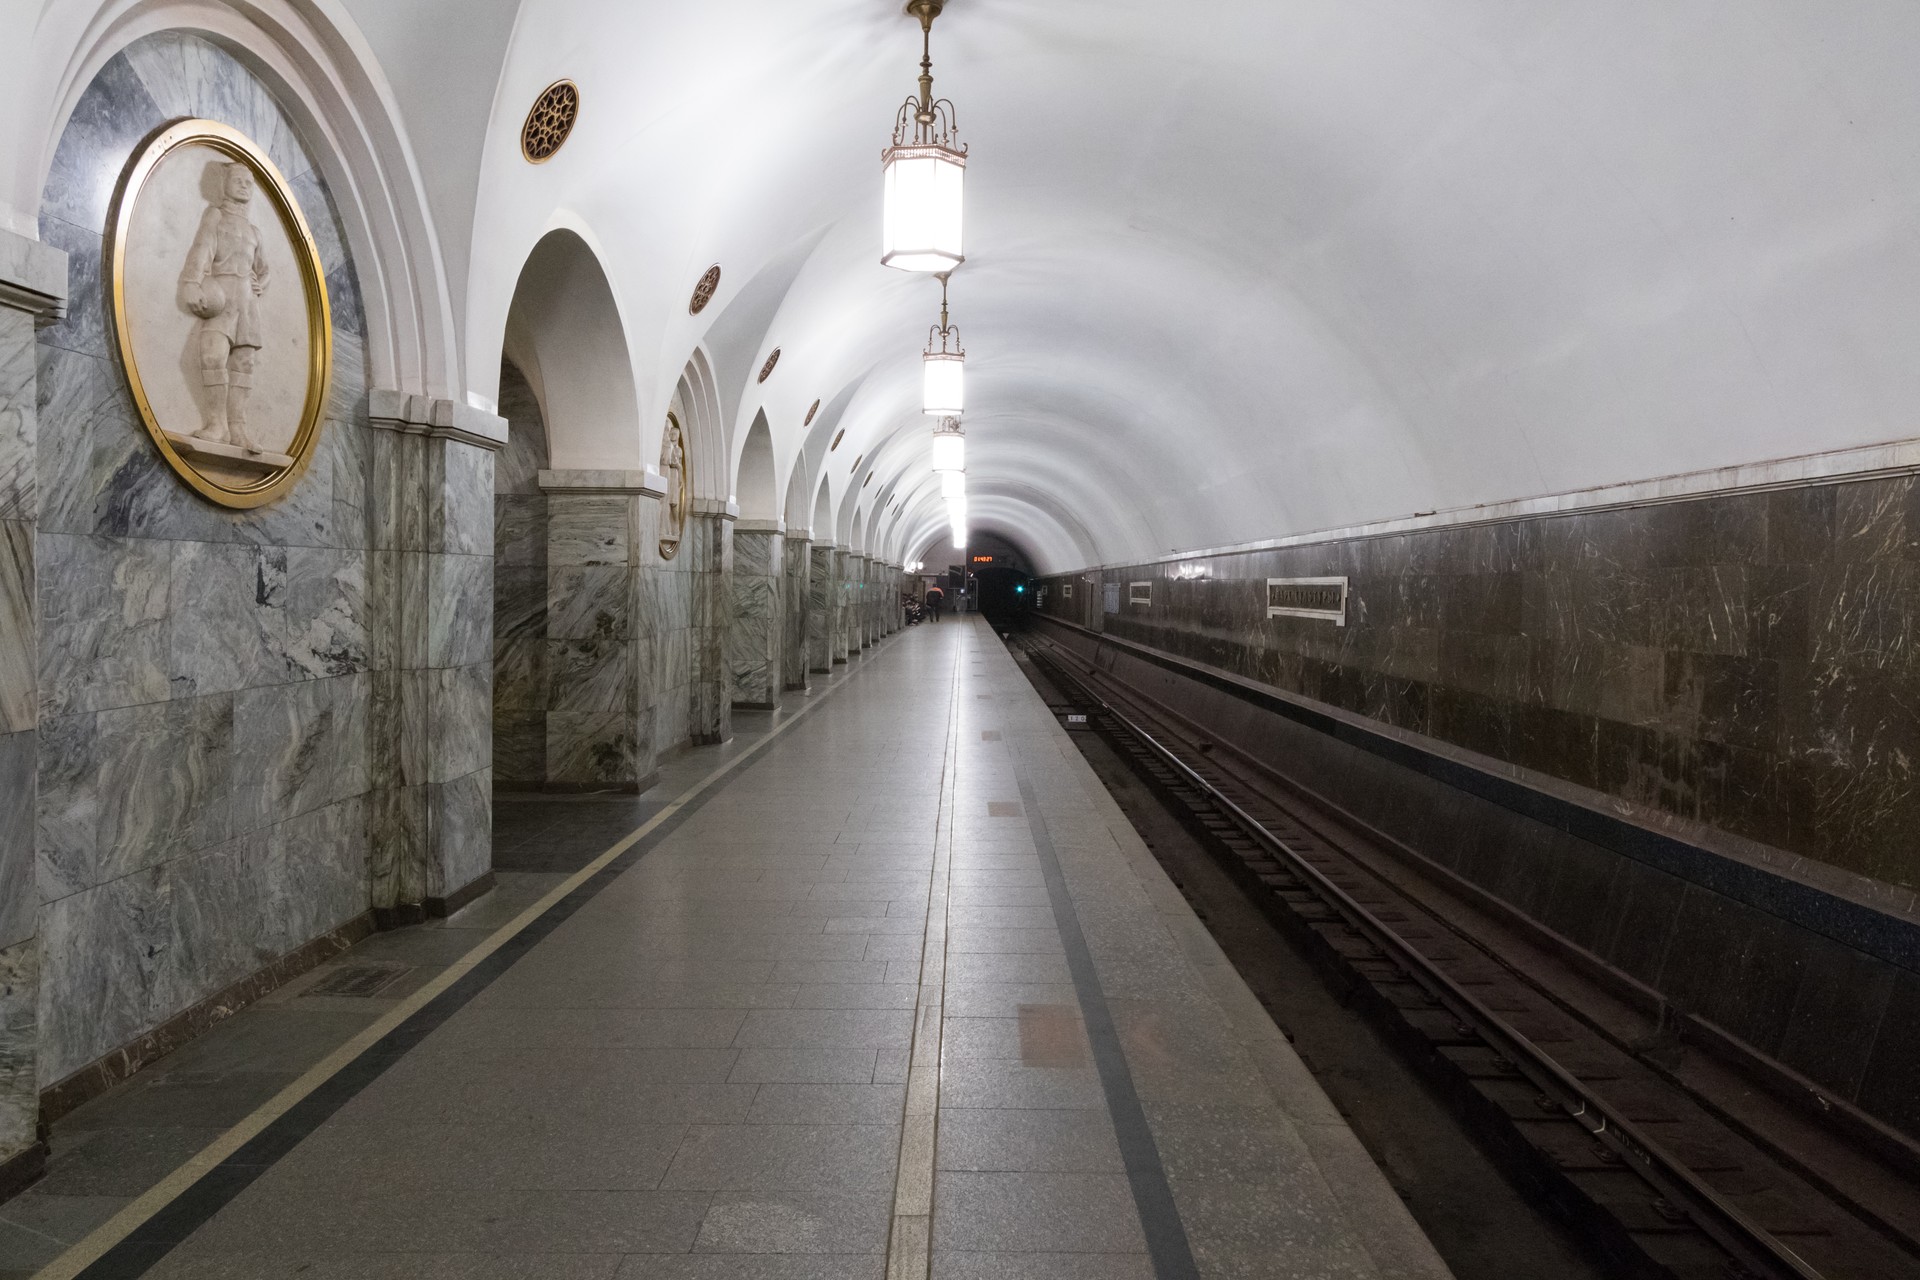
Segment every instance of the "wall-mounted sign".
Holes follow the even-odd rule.
[[[1104,582],[1103,587],[1103,612],[1107,614],[1118,614],[1120,606],[1120,590],[1118,582]]]
[[[1267,578],[1267,617],[1298,617],[1332,622],[1337,626],[1345,626],[1348,578],[1332,577]]]
[[[281,495],[297,482],[318,443],[331,370],[332,336],[324,267],[292,188],[261,147],[233,128],[211,120],[189,119],[165,126],[136,150],[118,186],[106,249],[115,338],[139,416],[168,465],[201,495],[228,508],[255,508]]]
[[[1133,581],[1128,584],[1128,602],[1130,606],[1151,607],[1153,580]]]
[[[991,555],[975,555],[971,557],[971,563],[978,565],[992,565],[995,561],[995,557]]]
[[[1071,581],[1066,581],[1062,583],[1062,599],[1070,599],[1073,597],[1073,585]]]

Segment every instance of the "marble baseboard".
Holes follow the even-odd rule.
[[[36,1138],[31,1144],[9,1156],[0,1159],[0,1205],[29,1187],[44,1175],[50,1150],[45,1138]]]
[[[493,890],[496,885],[496,878],[493,870],[488,870],[464,885],[441,897],[428,896],[423,904],[426,917],[444,919],[456,913]]]
[[[173,1051],[266,994],[350,948],[373,932],[372,912],[367,912],[308,942],[124,1044],[100,1056],[39,1093],[40,1120],[49,1125],[127,1079],[143,1067]]]

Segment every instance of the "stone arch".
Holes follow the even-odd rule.
[[[696,509],[717,510],[733,499],[732,487],[733,473],[727,462],[732,455],[721,413],[721,402],[711,364],[704,350],[696,347],[678,379],[670,408],[682,427]],[[662,424],[652,424],[653,454],[648,457],[648,465],[656,465]]]
[[[804,459],[796,458],[787,488],[783,516],[790,534],[805,535],[811,531],[807,498],[806,473]]]
[[[571,229],[550,231],[534,247],[523,266],[510,307],[503,346],[507,358],[522,372],[540,402],[552,467],[562,470],[636,470],[654,461],[642,455],[637,395],[619,308],[602,265],[585,239]]]
[[[856,508],[852,515],[847,543],[847,550],[857,553],[864,553],[864,513]]]
[[[773,521],[781,516],[775,480],[775,464],[770,432],[764,412],[755,415],[742,446],[733,491],[741,519],[752,521]]]
[[[814,509],[812,529],[816,541],[831,543],[834,538],[834,531],[829,478],[823,475],[819,487]]]

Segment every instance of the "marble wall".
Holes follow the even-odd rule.
[[[725,634],[730,670],[730,699],[734,707],[767,711],[777,707],[782,684],[786,622],[786,557],[783,534],[774,528],[740,526],[733,530],[732,608]]]
[[[697,512],[689,518],[680,556],[691,590],[689,739],[695,745],[719,744],[731,739],[732,680],[728,654],[733,608],[733,517],[724,512]]]
[[[548,499],[539,484],[539,473],[548,467],[544,424],[538,402],[527,380],[515,366],[503,360],[499,408],[509,425],[509,443],[496,462],[494,500],[493,733],[492,762],[494,788],[504,790],[540,790],[547,780],[548,646]]]
[[[1645,812],[1790,852],[1841,874],[1912,890],[1920,886],[1913,832],[1920,829],[1920,649],[1920,478],[1902,475],[1212,557],[1076,576],[1072,601],[1050,580],[1046,611],[1194,660],[1604,794]],[[1264,615],[1265,577],[1347,575],[1352,583],[1348,626]],[[1128,605],[1126,583],[1153,579],[1152,606]]]
[[[808,599],[806,640],[808,670],[813,673],[828,674],[837,658],[834,647],[836,624],[834,613],[838,593],[834,578],[838,551],[831,543],[813,544],[810,550],[807,586]]]
[[[813,608],[813,595],[811,587],[812,546],[803,529],[784,538],[782,597],[784,603],[783,618],[781,672],[781,688],[786,691],[805,692],[810,688],[808,640]]]
[[[35,535],[39,503],[36,459],[38,427],[35,324],[51,322],[64,307],[68,266],[62,254],[36,242],[0,230],[0,1198],[39,1173],[47,1153],[39,1137],[37,1004],[41,958],[35,846],[39,709]]]
[[[80,99],[57,149],[39,223],[43,242],[69,255],[72,307],[36,344],[37,715],[34,879],[41,957],[35,1033],[42,1090],[376,907],[443,899],[485,876],[490,860],[487,805],[492,563],[491,452],[437,430],[438,412],[395,412],[376,430],[365,379],[364,326],[354,272],[324,184],[294,125],[267,91],[223,50],[191,36],[148,36],[108,62]],[[304,478],[284,499],[250,512],[213,507],[185,489],[152,449],[115,362],[99,272],[108,198],[132,150],[155,126],[184,114],[227,121],[262,143],[289,179],[316,231],[335,324],[335,371],[318,450]]]

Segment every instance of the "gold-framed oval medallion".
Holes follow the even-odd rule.
[[[136,408],[155,445],[175,473],[204,498],[228,508],[255,509],[287,493],[304,474],[320,439],[332,368],[332,329],[325,274],[312,233],[289,184],[264,150],[239,131],[216,121],[188,118],[161,127],[136,149],[116,188],[104,253],[115,340]]]

